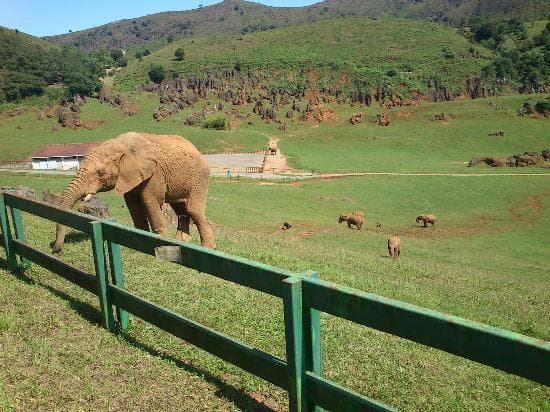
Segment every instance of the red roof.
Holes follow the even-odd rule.
[[[90,143],[84,143],[62,144],[53,144],[47,145],[43,147],[36,152],[30,157],[35,158],[63,157],[84,156],[91,148],[100,144],[99,142],[94,142]]]

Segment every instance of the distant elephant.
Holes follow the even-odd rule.
[[[355,211],[354,213],[348,214],[344,213],[339,216],[339,223],[346,221],[348,225],[348,228],[352,228],[351,226],[352,224],[356,226],[357,230],[360,230],[363,224],[364,218],[364,213],[360,211]]]
[[[208,165],[194,145],[182,137],[175,135],[157,135],[145,133],[128,132],[106,141],[90,150],[83,161],[77,174],[62,194],[60,204],[64,208],[71,208],[80,199],[88,200],[95,193],[115,189],[117,194],[123,195],[135,227],[144,230],[151,228],[154,233],[166,235],[167,231],[161,208],[164,202],[169,203],[178,217],[176,238],[186,241],[189,237],[189,227],[191,218],[199,230],[202,246],[212,248],[216,246],[212,230],[205,214],[209,177]],[[54,253],[60,252],[64,241],[65,227],[58,223],[55,242],[52,248]]]
[[[388,250],[389,256],[394,258],[398,258],[400,257],[400,253],[401,243],[400,238],[396,235],[395,235],[390,238],[389,238],[387,242],[388,246]]]
[[[416,223],[419,223],[421,220],[423,223],[425,228],[426,227],[427,227],[429,222],[432,226],[432,228],[435,224],[435,223],[437,220],[436,216],[431,214],[422,214],[416,217]]]

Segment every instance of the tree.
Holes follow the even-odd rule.
[[[113,49],[110,51],[112,59],[116,62],[122,59],[124,54],[122,50],[118,49]]]
[[[151,66],[150,71],[149,69],[148,75],[151,81],[158,84],[162,82],[165,78],[166,74],[165,68],[164,67],[160,65],[155,65],[157,66]]]
[[[184,59],[185,55],[184,49],[180,47],[181,48],[176,49],[174,54],[176,59],[176,60],[181,61]]]
[[[121,67],[126,67],[127,63],[127,61],[124,56],[124,52],[122,50],[118,49],[112,49],[111,52],[111,56],[116,66]]]

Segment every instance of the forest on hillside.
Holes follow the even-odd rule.
[[[17,102],[31,96],[46,96],[55,99],[64,96],[70,98],[76,94],[83,96],[94,96],[101,88],[101,76],[112,75],[115,68],[125,67],[129,60],[139,67],[143,58],[151,53],[146,44],[133,54],[121,49],[97,49],[86,53],[68,45],[55,45],[14,30],[0,28],[0,103]],[[469,54],[473,57],[481,57],[479,50],[488,50],[484,57],[491,56],[476,75],[478,83],[488,89],[500,92],[512,91],[529,93],[546,91],[550,83],[550,24],[547,20],[535,23],[522,21],[516,18],[485,19],[473,16],[468,25],[455,30],[471,43]],[[200,72],[192,75],[208,76],[207,70],[215,69],[215,58],[209,67],[187,55],[181,44],[168,37],[163,46],[152,52],[155,59],[170,47],[178,46],[166,65],[162,63],[142,69],[149,73],[149,80],[156,82],[184,77],[187,73],[174,67],[193,67]],[[397,72],[389,65],[379,73],[373,74],[368,68],[359,70],[359,77],[354,80],[360,89],[362,84],[407,83],[407,79],[396,76]],[[429,77],[422,81],[441,90],[465,87],[464,83],[451,85]],[[300,27],[306,29],[309,25],[274,30],[282,34],[278,38],[285,39],[284,34],[300,32]],[[250,33],[237,36],[247,42],[261,41],[261,33]],[[440,51],[448,62],[460,57],[451,49],[444,48]],[[421,62],[418,67],[406,67],[405,71],[421,73],[420,65],[425,66],[431,62]],[[317,54],[310,59],[313,68],[323,56]],[[331,69],[335,77],[342,68],[338,64],[333,64]],[[417,80],[408,85],[409,90],[419,89]],[[291,43],[276,45],[281,49],[292,49]],[[251,67],[251,69],[268,71],[274,67],[263,67]],[[348,55],[345,59],[353,63],[358,56]],[[237,60],[233,64],[240,70],[243,63]],[[292,64],[281,57],[279,65]],[[300,80],[307,88],[309,80],[305,77]],[[288,34],[285,41],[292,42],[292,37]],[[319,47],[330,50],[330,44]],[[226,50],[232,38],[227,38]],[[355,93],[359,90],[350,90],[348,94]],[[387,19],[390,28],[392,20]],[[352,49],[351,53],[360,54]],[[404,37],[408,33],[399,33]],[[399,93],[399,89],[391,92]]]

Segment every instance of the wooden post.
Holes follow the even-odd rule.
[[[307,407],[306,399],[303,392],[305,384],[305,362],[303,352],[302,303],[302,280],[299,278],[288,278],[283,281],[283,296],[286,350],[286,358],[288,367],[289,381],[288,391],[289,395],[289,412],[305,412]]]
[[[306,370],[311,371],[317,375],[322,377],[322,356],[320,334],[320,313],[318,310],[303,306],[302,308],[303,314],[303,328],[305,348],[305,366]],[[307,410],[318,412],[323,410],[310,400],[308,402]],[[313,278],[318,278],[317,272],[310,271],[305,274]]]
[[[107,240],[107,245],[109,257],[111,276],[113,284],[121,288],[124,288],[124,277],[122,268],[122,264],[120,252],[120,245]],[[127,329],[128,325],[128,312],[121,308],[115,306],[119,327],[123,330]]]
[[[92,230],[92,243],[96,276],[97,286],[97,290],[100,302],[103,324],[105,328],[111,331],[115,330],[114,320],[110,296],[110,292],[108,286],[108,279],[107,275],[101,222],[93,221],[95,222],[91,222]]]
[[[16,239],[26,243],[26,241],[22,222],[21,213],[19,209],[11,207],[11,211],[12,221],[14,226],[15,234]],[[26,268],[30,267],[31,262],[24,257],[20,256],[20,262],[23,267]]]
[[[11,230],[9,225],[7,211],[5,201],[4,193],[0,193],[0,225],[2,233],[2,238],[5,250],[6,250],[6,258],[7,262],[8,270],[12,272],[17,269],[17,264],[16,255],[13,249]]]

